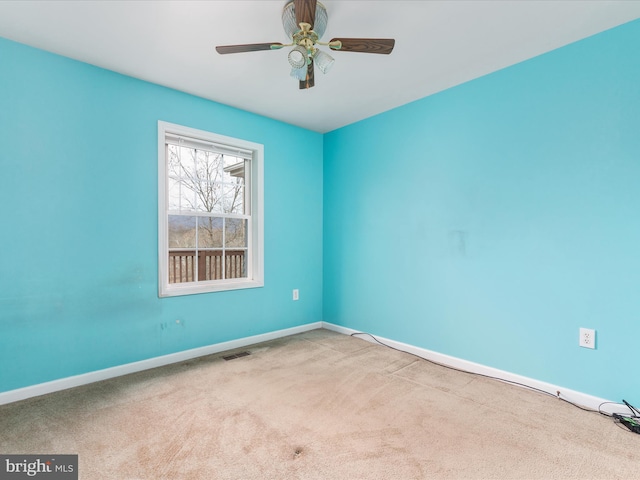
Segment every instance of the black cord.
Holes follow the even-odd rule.
[[[640,415],[636,415],[636,413],[640,413],[638,410],[623,399],[623,403],[615,402],[604,402],[599,405],[598,410],[600,414],[610,417],[613,417],[617,424],[620,421],[616,419],[615,415],[620,415],[622,414],[612,414],[602,411],[601,408],[603,405],[608,404],[620,406],[626,406],[631,411],[631,415],[622,415],[623,416],[632,418],[636,419],[640,419]]]
[[[623,399],[622,402],[630,409],[632,417],[637,417],[638,415],[636,414],[640,414],[640,410],[639,412],[634,406],[630,405],[627,401]]]
[[[599,406],[598,408],[598,412],[603,415],[605,416],[612,417],[613,415],[609,413],[605,412],[601,410],[601,407],[606,404],[617,405],[623,405],[617,402],[602,402]]]
[[[394,350],[411,355],[422,360],[430,363],[439,366],[452,370],[495,380],[510,384],[519,386],[556,398],[582,410],[593,413],[599,413],[603,415],[611,417],[613,415],[603,412],[600,408],[601,406],[608,403],[615,403],[613,402],[603,402],[597,410],[592,409],[578,404],[561,397],[559,390],[556,395],[550,392],[518,382],[498,377],[465,370],[454,367],[434,361],[413,353],[391,346],[380,341],[372,334],[364,332],[354,332],[350,336],[355,337],[360,335],[364,335],[368,336],[381,345]]]
[[[550,392],[518,382],[497,377],[461,369],[437,362],[407,351],[393,347],[378,340],[374,335],[364,332],[356,332],[349,335],[354,337],[360,335],[364,335],[368,336],[381,345],[394,350],[411,355],[422,360],[441,367],[464,373],[491,379],[523,387],[558,399],[584,411],[592,413],[597,413],[609,417],[614,417],[614,423],[624,430],[629,431],[612,414],[602,411],[602,406],[606,404],[623,405],[622,403],[610,402],[603,402],[599,405],[597,410],[589,408],[568,400],[562,397],[560,391],[555,395]],[[631,410],[631,417],[638,418],[635,414],[640,414],[638,410],[623,399],[624,404]]]

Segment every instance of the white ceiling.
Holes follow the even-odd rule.
[[[394,0],[323,0],[330,18],[323,41],[336,37],[396,38],[396,46],[391,56],[333,51],[336,61],[331,71],[324,75],[316,69],[315,88],[299,91],[297,81],[289,76],[287,49],[226,55],[216,54],[215,45],[273,42],[287,42],[281,23],[281,12],[286,0],[142,1],[0,1],[0,36],[115,71],[316,131],[326,132],[448,88],[640,17],[640,0],[605,1],[593,0],[404,1]]]

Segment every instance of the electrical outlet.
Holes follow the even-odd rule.
[[[596,337],[596,331],[592,329],[580,328],[579,339],[579,346],[592,349],[595,349]]]
[[[299,299],[299,290],[294,288],[292,297],[294,301],[300,300]]]

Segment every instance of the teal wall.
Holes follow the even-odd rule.
[[[640,55],[640,21],[636,21],[331,133],[322,135],[0,39],[0,171],[3,220],[0,235],[0,392],[196,347],[323,320],[610,399],[640,399],[640,387],[623,375],[640,359],[632,339],[640,310],[640,221]],[[159,299],[157,295],[157,120],[162,120],[265,144],[265,288]],[[599,340],[595,351],[577,347],[578,327],[596,328]],[[301,300],[291,302],[292,288],[300,288]]]
[[[324,136],[324,320],[605,398],[640,402],[640,384],[634,380],[634,366],[640,364],[640,351],[635,341],[640,313],[640,21],[635,21],[522,63],[330,133]],[[596,351],[578,347],[579,326],[598,330]]]
[[[0,167],[2,216],[0,234],[0,392],[174,352],[322,320],[322,135],[0,39]],[[157,293],[157,120],[165,121],[265,144],[265,288],[158,299]],[[291,289],[300,288],[300,301],[292,302]]]

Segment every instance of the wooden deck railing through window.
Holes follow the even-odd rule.
[[[174,283],[191,282],[195,280],[196,264],[196,253],[194,250],[186,251],[183,250],[179,251],[169,251],[168,274],[169,272],[169,284]],[[197,251],[197,264],[198,280],[201,281],[223,279],[223,270],[222,266],[223,258],[223,251]],[[224,255],[225,267],[224,265],[225,278],[246,278],[245,250],[226,250]]]

